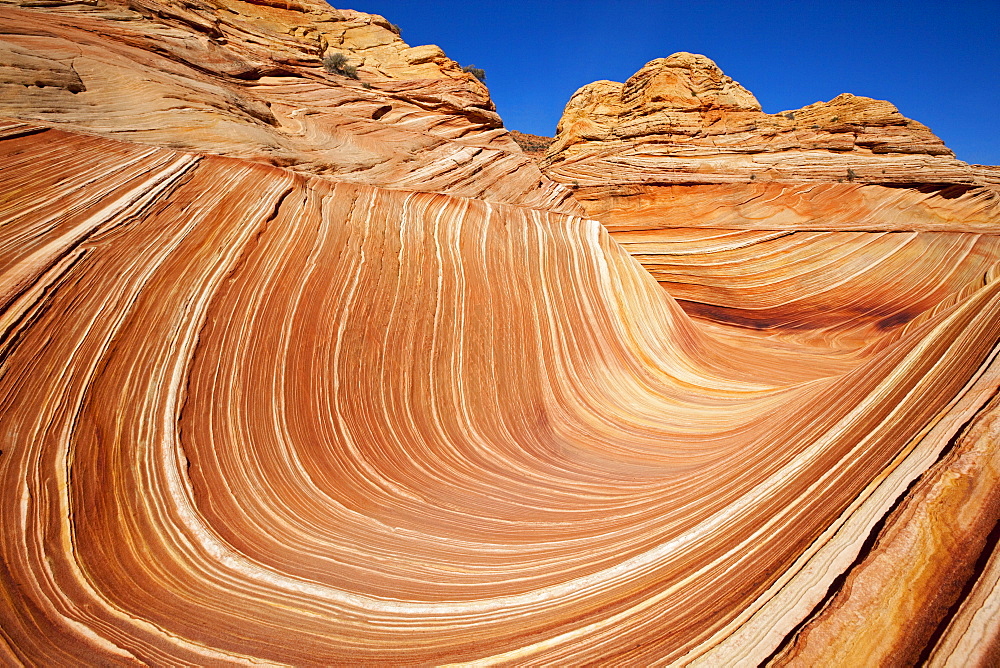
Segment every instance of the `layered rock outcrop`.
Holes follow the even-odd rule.
[[[952,228],[952,223],[993,225],[1000,217],[1000,204],[985,172],[960,161],[924,124],[903,117],[891,103],[847,94],[795,110],[772,114],[764,113],[754,95],[725,75],[709,58],[685,52],[650,62],[623,84],[603,80],[583,87],[568,101],[554,142],[543,165],[551,178],[573,187],[589,213],[610,225],[649,225],[659,219],[663,226],[759,227],[780,216],[783,226],[838,229],[863,225],[870,229]],[[941,206],[962,209],[941,223]],[[898,193],[899,186],[919,190]],[[698,191],[676,186],[698,186]]]
[[[602,81],[582,87],[567,104],[556,139],[541,164],[549,176],[574,188],[577,199],[694,315],[760,330],[793,329],[821,340],[835,322],[880,329],[903,324],[944,296],[937,290],[951,282],[950,293],[967,280],[978,280],[983,257],[992,257],[1000,216],[1000,200],[992,168],[961,163],[926,126],[903,117],[890,103],[844,94],[827,103],[816,103],[794,111],[766,115],[753,95],[703,56],[680,53],[650,62],[624,84]],[[919,274],[929,278],[924,287],[895,291],[902,284],[917,286]],[[907,306],[899,303],[889,294],[907,294]],[[916,290],[927,303],[912,303]],[[942,265],[940,252],[954,257]],[[857,340],[870,340],[870,330]]]
[[[586,183],[587,166],[604,161],[613,162],[618,183],[654,184],[725,183],[790,179],[810,181],[841,181],[888,184],[977,183],[971,167],[961,162],[926,126],[902,116],[890,102],[846,94],[792,111],[767,115],[751,93],[723,73],[713,61],[701,55],[681,53],[649,62],[625,83],[601,81],[582,87],[567,103],[551,153],[550,170],[566,179],[578,176]]]
[[[13,665],[502,664],[730,665],[892,654],[900,646],[939,665],[971,657],[987,665],[996,644],[993,533],[998,517],[994,437],[1000,331],[1000,247],[984,232],[913,233],[667,230],[679,261],[666,272],[694,277],[678,303],[606,229],[522,153],[493,117],[486,90],[431,49],[410,49],[385,20],[309,2],[243,3],[233,0],[154,4],[144,1],[1,7],[0,152],[0,658]],[[693,311],[709,294],[729,294],[735,310],[767,312],[752,326]],[[704,88],[719,104],[750,105],[746,92],[722,78]],[[350,54],[360,80],[323,70],[320,58],[332,48]],[[851,654],[823,654],[859,617],[870,619]],[[723,257],[714,275],[700,258]]]
[[[334,175],[343,180],[455,194],[576,212],[580,210],[564,189],[543,178],[504,131],[484,86],[434,47],[408,47],[381,17],[334,9],[319,0],[299,3],[251,3],[234,0],[180,3],[137,0],[133,2],[47,3],[44,8],[7,7],[0,19],[0,115],[106,137],[285,166],[304,173]],[[358,69],[358,81],[323,67],[323,58],[333,53],[345,54]]]

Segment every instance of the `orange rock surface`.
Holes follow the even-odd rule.
[[[458,195],[577,213],[580,209],[566,190],[544,178],[507,135],[483,85],[441,54],[413,64],[413,54],[437,47],[407,47],[381,17],[334,9],[318,0],[298,4],[231,1],[191,3],[138,1],[118,4],[113,2],[54,3],[48,8],[6,7],[0,17],[3,45],[0,67],[0,115],[100,136],[161,147],[221,155],[288,167],[303,173],[331,175],[345,181]],[[332,53],[349,54],[348,62],[359,64],[359,80],[325,70],[321,58]]]
[[[902,116],[891,103],[847,94],[792,111],[766,115],[751,93],[722,73],[711,59],[690,53],[679,53],[649,62],[625,83],[602,81],[583,86],[570,100],[558,125],[556,140],[549,154],[549,171],[563,181],[574,181],[588,187],[594,179],[602,185],[614,184],[655,185],[694,183],[719,184],[792,179],[887,184],[978,183],[972,168],[954,158],[953,153],[926,126]]]
[[[433,47],[409,47],[383,18],[327,8],[321,2],[59,2],[0,6],[0,548],[0,658],[12,665],[504,665],[734,665],[766,662],[852,665],[840,656],[893,656],[898,646],[936,663],[995,658],[997,474],[995,399],[1000,316],[999,247],[989,223],[989,188],[975,179],[899,189],[897,223],[915,210],[938,221],[920,228],[860,223],[846,232],[826,228],[787,191],[773,191],[775,220],[799,212],[799,226],[630,227],[627,205],[608,227],[583,213],[593,203],[542,173],[501,128],[485,89]],[[744,113],[753,96],[720,74],[697,90],[715,106]],[[324,70],[320,59],[334,49],[359,66],[359,80]],[[618,187],[593,164],[587,188]],[[843,218],[862,206],[845,195]],[[944,152],[926,159],[960,165]]]
[[[1000,251],[1000,219],[996,167],[961,164],[925,126],[901,116],[891,104],[847,94],[791,112],[764,115],[753,96],[704,57],[683,53],[651,62],[626,83],[598,82],[584,87],[569,101],[552,148],[541,163],[548,175],[573,187],[578,199],[706,331],[756,347],[761,340],[820,352],[827,365],[835,358],[870,359],[887,354],[902,339],[991,280]],[[947,425],[948,443],[937,462],[923,472],[870,533],[855,560],[765,662],[774,665],[993,665],[998,657],[994,554],[1000,505],[994,404],[977,411],[962,408],[958,398],[949,413],[924,438],[956,419],[964,421],[960,432]],[[971,385],[974,405],[996,396],[996,377],[989,370]],[[761,655],[739,653],[720,656],[760,659]],[[756,625],[756,634],[775,631]]]

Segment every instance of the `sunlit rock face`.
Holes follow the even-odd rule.
[[[577,180],[581,187],[589,187],[597,172],[607,172],[600,185],[618,184],[653,185],[700,183],[723,184],[787,179],[891,184],[976,183],[975,175],[926,126],[902,116],[890,102],[846,94],[792,111],[766,115],[751,93],[723,73],[713,61],[701,55],[681,53],[649,62],[625,83],[601,81],[586,85],[571,97],[558,126],[556,140],[549,154],[550,171],[564,180]]]
[[[909,336],[990,283],[1000,251],[997,167],[962,164],[927,127],[901,116],[890,103],[846,94],[790,112],[764,114],[754,97],[703,56],[681,53],[651,62],[624,84],[604,81],[584,86],[568,103],[553,144],[542,163],[549,176],[572,187],[589,215],[599,219],[618,243],[640,262],[704,331],[751,348],[780,345],[817,356],[798,363],[808,366],[848,359],[869,364],[895,350]],[[999,660],[996,586],[997,436],[992,400],[960,430],[867,537],[853,564],[824,594],[819,603],[765,660],[773,665],[993,665]],[[988,393],[996,392],[989,373],[975,381]],[[935,353],[944,366],[956,349]],[[760,624],[753,633],[777,633]]]
[[[586,211],[609,225],[656,227],[709,227],[807,229],[988,229],[1000,219],[997,191],[983,187],[997,184],[994,170],[961,162],[924,124],[903,117],[891,103],[847,94],[792,111],[766,115],[752,94],[721,72],[714,62],[703,56],[682,53],[649,62],[625,83],[601,81],[582,87],[568,102],[544,165],[549,176],[574,188]]]
[[[856,331],[858,344],[869,341],[871,332],[895,328],[923,313],[970,280],[976,281],[997,254],[995,234],[1000,224],[1000,195],[994,168],[963,163],[925,126],[902,116],[890,103],[846,94],[793,111],[765,115],[753,95],[702,55],[679,53],[650,62],[624,84],[604,80],[582,87],[568,102],[554,142],[541,163],[549,176],[573,188],[578,201],[695,316],[770,332],[796,330],[799,338],[846,327]]]
[[[641,236],[620,242],[523,154],[496,120],[486,90],[432,47],[407,47],[383,19],[311,3],[65,3],[0,8],[0,384],[0,658],[12,665],[431,665],[472,662],[478,665],[858,664],[857,658],[990,665],[997,637],[993,527],[997,522],[996,346],[1000,331],[997,247],[988,229],[907,232],[662,228],[673,258],[651,273],[637,261]],[[752,108],[752,95],[722,76],[705,81],[703,95],[721,108]],[[359,80],[324,70],[320,60],[330,49],[349,54]],[[956,227],[966,199],[941,207]],[[760,313],[748,323],[718,316],[726,310]]]
[[[144,0],[120,3],[50,3],[44,8],[7,8],[0,17],[0,115],[126,141],[239,158],[288,167],[303,173],[332,175],[346,181],[427,191],[578,212],[567,191],[541,176],[506,133],[484,86],[434,47],[408,47],[382,17],[334,9],[319,0],[304,2],[245,3],[238,0],[181,3]],[[322,58],[340,53],[357,72],[358,80],[323,67]]]

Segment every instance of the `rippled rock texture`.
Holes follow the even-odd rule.
[[[634,229],[620,242],[523,154],[495,120],[485,89],[431,47],[406,47],[385,20],[308,2],[244,3],[234,0],[158,3],[47,3],[1,8],[0,159],[0,655],[5,663],[36,665],[418,664],[663,665],[913,663],[987,665],[996,659],[997,413],[1000,286],[996,237],[955,197],[936,230],[830,232],[804,214],[801,229],[658,229],[659,269],[650,273],[635,259],[650,241]],[[359,80],[323,70],[320,59],[330,50],[351,54]],[[722,79],[717,98],[749,105],[744,90]]]
[[[792,111],[766,115],[754,96],[705,57],[684,52],[649,62],[625,83],[601,81],[582,87],[567,103],[550,156],[552,172],[589,186],[588,173],[600,169],[606,182],[660,185],[674,183],[741,183],[747,180],[769,181],[787,179],[894,184],[977,183],[971,167],[959,160],[926,126],[902,116],[890,102],[846,94]]]

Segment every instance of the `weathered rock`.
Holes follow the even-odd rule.
[[[972,170],[955,156],[926,126],[902,116],[891,103],[848,94],[778,114],[765,114],[752,94],[721,72],[714,62],[703,56],[680,52],[668,58],[653,60],[623,84],[602,80],[581,88],[568,102],[547,160],[549,174],[560,181],[586,187],[596,184],[651,186],[674,184],[722,184],[783,180],[893,184],[977,184]]]
[[[712,250],[703,255],[696,248],[702,238],[713,248],[719,232],[732,239],[770,239],[793,232],[823,232],[829,235],[795,235],[763,245],[760,250],[787,243],[818,258],[829,258],[831,247],[848,247],[857,238],[880,239],[883,232],[931,232],[995,234],[1000,224],[1000,201],[991,168],[962,164],[927,127],[903,117],[890,103],[844,94],[830,101],[775,115],[764,114],[751,94],[724,75],[708,58],[682,53],[648,64],[624,84],[602,81],[584,87],[568,102],[557,137],[542,165],[548,175],[571,186],[589,215],[598,219],[676,296],[689,295],[692,287],[708,277],[697,277],[701,263],[712,272],[721,258]],[[754,304],[755,300],[736,281],[697,286],[698,300],[683,302],[690,313],[745,326],[770,328],[772,320],[797,323],[798,330],[822,330],[830,324],[829,294],[810,306],[795,306],[797,315],[780,315]],[[882,302],[887,293],[867,288],[873,299],[868,306],[858,307],[855,299],[833,300],[867,312],[885,311],[882,318],[869,321],[842,313],[843,321],[869,328],[890,321],[900,324],[929,306],[892,308]],[[823,261],[828,270],[799,269],[818,287],[842,269]],[[742,275],[754,275],[755,249],[743,251]],[[678,253],[684,264],[683,278],[672,270]],[[972,254],[973,273],[981,271],[982,254]],[[835,234],[844,231],[879,233],[860,237]],[[882,262],[877,252],[866,261],[876,267]],[[875,285],[892,279],[875,274]],[[763,235],[741,234],[737,230],[755,230]],[[690,228],[707,228],[705,233],[692,234]],[[782,291],[769,297],[780,304]],[[934,253],[927,259],[932,265],[938,261]],[[694,250],[682,244],[694,240]]]
[[[543,164],[550,175],[573,186],[579,200],[680,304],[722,340],[750,347],[791,346],[818,352],[807,364],[834,373],[839,360],[879,357],[993,279],[1000,256],[996,167],[961,164],[925,126],[902,117],[890,103],[847,95],[777,115],[763,114],[748,94],[710,99],[696,81],[717,92],[730,85],[709,60],[680,54],[651,63],[625,84],[597,82],[581,89],[568,104],[555,142]],[[1000,455],[995,448],[998,372],[993,363],[908,456],[924,474],[903,496],[861,495],[873,508],[858,515],[884,515],[882,523],[860,530],[848,521],[836,529],[856,561],[833,586],[815,588],[817,574],[845,565],[827,543],[757,611],[749,611],[713,645],[685,657],[702,666],[752,664],[819,666],[870,665],[993,665],[998,653],[996,527],[1000,518]],[[779,647],[772,658],[753,653],[763,642]],[[791,618],[804,620],[792,634],[777,630]],[[941,348],[939,362],[946,365],[951,351]],[[935,455],[915,455],[924,446]]]
[[[726,185],[608,186],[594,185],[576,190],[578,200],[590,215],[600,220],[612,231],[635,229],[646,230],[698,227],[730,229],[900,231],[960,231],[993,233],[1000,221],[1000,201],[994,188],[960,185],[941,187],[934,185],[909,188],[889,188],[875,185],[784,181]]]
[[[527,155],[537,162],[542,160],[554,140],[552,138],[515,131],[511,131],[510,136],[521,148]]]
[[[179,3],[138,0],[128,3],[65,3],[45,9],[0,7],[0,115],[113,138],[280,165],[308,173],[335,175],[345,180],[474,197],[578,212],[567,191],[544,177],[503,130],[484,86],[434,47],[408,47],[381,17],[333,9],[319,0],[290,3],[259,4],[225,0]],[[359,67],[360,81],[324,69],[320,58],[337,49]],[[426,164],[418,177],[411,170],[415,160]]]
[[[977,178],[978,183],[1000,190],[1000,166],[970,165]]]

